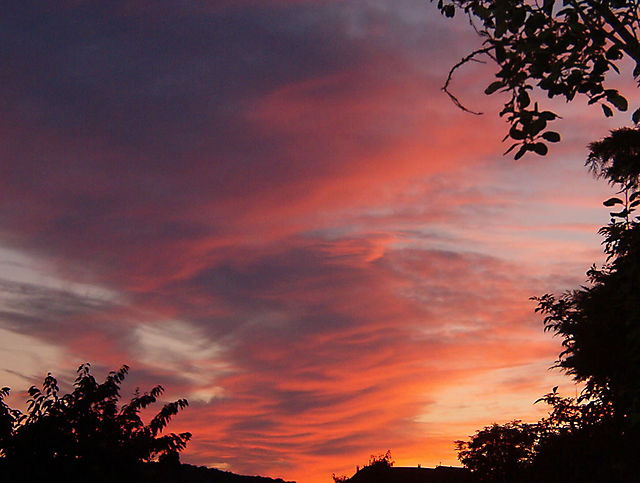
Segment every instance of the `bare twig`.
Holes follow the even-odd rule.
[[[452,80],[454,72],[463,65],[469,62],[482,62],[475,58],[480,55],[489,55],[493,47],[487,47],[475,50],[463,58],[450,69],[445,83],[442,88],[442,91],[446,93],[451,100],[457,107],[466,112],[476,115],[480,115],[483,113],[474,111],[464,106],[454,94],[449,90],[449,86]]]

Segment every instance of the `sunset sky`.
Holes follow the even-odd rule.
[[[629,121],[624,116],[605,122],[601,112],[578,103],[557,106],[563,140],[545,159],[532,154],[515,163],[501,140],[509,127],[497,115],[501,97],[481,94],[493,78],[490,64],[462,69],[453,84],[459,98],[485,116],[463,114],[440,90],[449,68],[479,42],[464,19],[446,20],[425,0],[192,0],[44,1],[8,0],[0,8],[0,386],[10,386],[15,404],[51,370],[69,390],[77,365],[88,360],[99,378],[124,363],[132,367],[122,397],[162,383],[167,400],[185,396],[191,404],[169,427],[195,434],[182,458],[184,462],[311,483],[331,481],[331,473],[350,475],[370,457],[390,449],[397,465],[458,464],[453,443],[485,425],[514,419],[535,420],[546,412],[532,402],[558,384],[565,394],[575,394],[573,382],[550,368],[560,350],[560,341],[545,333],[529,297],[579,286],[590,264],[602,261],[598,228],[609,220],[601,203],[612,191],[585,170],[586,145]]]

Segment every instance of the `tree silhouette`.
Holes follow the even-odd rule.
[[[14,428],[18,423],[22,415],[20,412],[11,408],[5,403],[4,399],[9,396],[10,390],[7,386],[0,389],[0,458],[6,455],[4,449],[12,437]]]
[[[591,144],[587,164],[593,173],[619,189],[618,195],[605,201],[603,205],[613,208],[610,223],[601,229],[607,261],[603,267],[594,266],[588,271],[589,285],[557,296],[547,294],[539,298],[537,310],[545,315],[545,328],[562,337],[564,346],[555,365],[585,385],[578,400],[562,404],[551,394],[545,399],[557,409],[553,412],[562,417],[556,431],[541,445],[538,461],[539,467],[550,466],[553,459],[573,452],[582,456],[582,472],[589,471],[591,477],[602,468],[608,468],[608,473],[599,477],[612,481],[628,481],[637,472],[632,463],[640,450],[640,299],[637,291],[640,286],[640,222],[634,211],[640,203],[640,129],[622,128],[611,132],[610,136]]]
[[[640,300],[638,294],[640,283],[640,224],[634,212],[640,203],[638,181],[640,174],[640,130],[626,128],[612,132],[611,136],[590,145],[589,165],[594,172],[619,188],[620,197],[611,198],[603,203],[618,210],[611,212],[610,224],[599,231],[603,236],[607,263],[602,267],[592,267],[588,273],[590,285],[558,296],[547,294],[537,299],[539,303],[537,310],[545,315],[545,329],[562,336],[564,349],[556,364],[585,385],[584,398],[612,405],[617,421],[626,425],[640,423]]]
[[[591,400],[586,402],[580,398],[565,398],[558,395],[557,388],[537,401],[547,403],[550,407],[550,414],[536,423],[527,424],[517,420],[502,425],[494,424],[479,431],[467,441],[455,441],[459,459],[479,481],[501,482],[578,481],[633,481],[634,468],[627,459],[630,453],[621,442],[621,437],[612,423],[614,415],[612,405]]]
[[[476,432],[468,441],[456,441],[455,445],[458,452],[458,458],[465,467],[469,468],[479,481],[500,482],[517,481],[517,477],[523,472],[524,468],[533,462],[534,446],[537,440],[537,426],[523,423],[517,419],[502,425],[494,424]]]
[[[160,459],[164,461],[175,460],[179,452],[184,449],[191,436],[189,432],[162,434],[172,417],[189,404],[185,398],[166,404],[146,425],[142,420],[140,412],[157,401],[163,390],[162,386],[156,386],[147,393],[141,394],[137,391],[131,401],[119,407],[120,387],[129,369],[125,364],[117,371],[110,372],[103,383],[98,383],[90,373],[90,364],[83,364],[78,369],[73,392],[60,396],[57,381],[51,374],[46,375],[41,389],[33,386],[28,391],[28,409],[25,414],[10,408],[1,400],[0,407],[0,464],[3,472],[23,481],[38,481],[54,473],[71,478],[91,479],[101,481],[113,481],[124,474],[130,476],[139,471],[141,463]],[[9,392],[6,387],[1,394],[4,398]]]
[[[530,150],[541,155],[547,154],[547,143],[560,141],[559,133],[546,131],[547,123],[559,117],[555,112],[540,109],[534,93],[542,91],[548,98],[561,97],[568,102],[580,95],[586,96],[589,104],[599,104],[607,117],[614,115],[612,110],[627,111],[628,100],[615,89],[608,87],[607,76],[612,72],[619,73],[625,57],[636,63],[632,76],[637,80],[640,76],[640,44],[638,36],[640,21],[637,2],[625,0],[566,0],[561,3],[551,0],[528,2],[517,0],[439,0],[437,6],[446,17],[453,17],[457,11],[466,14],[475,30],[484,40],[482,47],[473,51],[452,68],[443,88],[458,106],[468,111],[450,91],[449,86],[454,72],[463,65],[482,56],[490,57],[497,65],[496,80],[485,89],[486,94],[501,92],[507,93],[507,100],[500,114],[507,119],[511,127],[506,137],[516,141],[507,152],[517,147],[516,160]],[[640,108],[631,115],[634,123],[640,122]]]
[[[529,469],[528,481],[536,481],[545,476],[556,481],[631,481],[629,470],[629,462],[625,460],[625,450],[615,426],[613,405],[595,400],[585,400],[581,398],[563,398],[556,393],[557,387],[553,391],[540,399],[550,405],[552,410],[548,416],[537,423],[538,438],[533,459],[533,463]]]

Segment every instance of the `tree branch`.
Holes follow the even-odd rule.
[[[626,27],[618,18],[612,10],[601,2],[595,1],[589,1],[588,3],[594,10],[598,12],[620,37],[623,41],[621,48],[633,59],[638,63],[640,63],[640,44],[638,40]]]
[[[469,62],[474,61],[479,62],[476,58],[478,55],[489,54],[493,47],[487,47],[475,50],[463,58],[450,69],[445,83],[442,88],[442,91],[446,93],[454,104],[463,111],[476,115],[481,115],[483,113],[471,110],[464,106],[454,94],[449,90],[449,86],[452,80],[454,72],[459,68]]]

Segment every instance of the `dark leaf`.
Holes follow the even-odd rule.
[[[518,96],[517,100],[520,107],[521,108],[526,108],[530,103],[530,98],[528,94],[525,90],[522,90]]]
[[[608,95],[607,96],[607,100],[612,104],[620,111],[626,111],[628,108],[628,102],[625,97],[624,97],[617,93],[614,94]]]
[[[445,5],[442,10],[444,13],[446,17],[450,18],[454,17],[455,13],[455,8],[453,4],[447,4],[449,5]]]
[[[485,90],[485,94],[489,95],[495,92],[504,86],[504,83],[501,81],[495,81],[489,85]]]
[[[530,135],[534,136],[536,135],[546,128],[547,122],[546,120],[542,118],[538,118],[529,125],[527,130]]]
[[[623,202],[620,198],[614,197],[613,197],[603,202],[603,204],[605,207],[609,207],[613,206],[617,204],[623,204]]]
[[[542,136],[545,140],[553,143],[558,142],[560,141],[561,137],[559,133],[552,131],[548,131],[544,133],[543,132]]]
[[[520,148],[517,152],[514,157],[515,160],[519,160],[527,151],[528,149],[528,145],[525,144],[520,147]]]
[[[617,60],[622,57],[622,55],[618,46],[614,45],[607,50],[606,54],[606,58],[610,60]]]
[[[611,212],[610,215],[611,217],[618,218],[626,218],[626,217],[629,213],[629,211],[625,209],[618,212]]]
[[[542,156],[546,155],[548,153],[548,149],[546,145],[542,142],[538,142],[538,143],[533,144],[533,151],[538,154]]]

